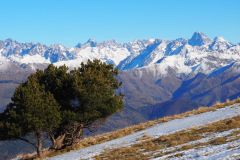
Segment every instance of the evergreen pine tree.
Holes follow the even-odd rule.
[[[59,109],[59,106],[53,96],[50,92],[45,92],[44,87],[39,84],[35,76],[34,75],[27,79],[28,81],[18,87],[15,92],[12,98],[12,103],[10,103],[5,111],[1,116],[1,134],[1,139],[20,139],[31,144],[36,148],[38,156],[40,157],[42,156],[43,140],[44,134],[52,131],[58,127],[61,121],[61,117]],[[36,141],[32,141],[27,139],[26,137],[28,134],[32,134],[36,137]]]

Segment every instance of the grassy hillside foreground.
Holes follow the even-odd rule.
[[[233,117],[235,118],[223,120],[203,127],[186,130],[163,136],[157,137],[159,138],[150,137],[147,135],[143,136],[136,144],[130,146],[106,151],[95,157],[97,159],[147,159],[159,157],[164,156],[175,153],[174,149],[172,148],[168,151],[164,150],[167,148],[172,147],[176,147],[175,150],[182,151],[189,149],[206,145],[207,143],[212,144],[219,144],[224,143],[229,140],[225,137],[220,137],[216,139],[212,139],[204,143],[188,144],[189,142],[203,139],[208,137],[205,135],[212,135],[216,132],[221,132],[233,129],[233,131],[227,136],[231,136],[235,135],[235,138],[232,138],[233,140],[239,138],[239,131],[238,129],[240,125],[240,117]],[[98,144],[129,135],[138,131],[140,131],[155,125],[161,123],[167,122],[171,120],[178,119],[211,111],[214,111],[218,109],[238,103],[240,103],[240,99],[237,99],[233,101],[228,101],[224,103],[218,103],[211,107],[201,107],[198,109],[184,113],[176,115],[170,116],[129,127],[112,132],[104,134],[91,137],[84,138],[74,145],[61,150],[56,151],[48,150],[45,151],[45,156],[50,157],[68,152],[74,150],[79,150],[79,149]],[[24,158],[22,159],[35,158],[34,154],[29,154],[27,155],[20,155],[19,157]],[[175,156],[181,156],[181,152],[177,152]],[[179,149],[179,145],[183,145],[184,146]]]

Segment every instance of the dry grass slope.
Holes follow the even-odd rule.
[[[80,139],[79,142],[71,146],[65,148],[61,150],[46,150],[44,155],[49,157],[61,154],[68,152],[72,150],[77,150],[93,145],[99,144],[105,142],[131,134],[145,129],[160,123],[167,122],[171,120],[178,119],[186,117],[193,115],[200,114],[205,112],[214,111],[220,108],[222,108],[238,103],[240,103],[240,98],[237,99],[232,101],[227,101],[223,103],[217,103],[214,105],[210,107],[201,107],[197,109],[180,114],[171,116],[164,117],[156,120],[150,121],[136,125],[135,125],[115,131],[95,136],[89,137],[83,138],[85,139]],[[35,155],[33,154],[27,154],[29,155],[25,155],[19,156],[25,159],[31,159],[35,157]],[[173,139],[171,139],[172,143],[179,143],[179,141],[173,141]],[[144,159],[144,155],[139,154],[140,158]],[[192,137],[190,134],[188,138]],[[181,139],[185,139],[182,136]],[[130,151],[133,153],[135,152]],[[146,138],[149,139],[149,138],[150,137]],[[176,133],[179,134],[181,133]],[[132,149],[131,147],[130,150]],[[95,157],[98,158],[100,157]]]
[[[122,159],[131,160],[144,160],[163,156],[167,154],[174,153],[176,150],[172,150],[161,152],[157,154],[152,155],[155,151],[162,150],[167,148],[181,145],[204,138],[209,134],[219,132],[228,131],[232,129],[240,129],[240,116],[236,117],[232,118],[213,123],[207,126],[177,132],[173,134],[162,136],[158,138],[155,138],[143,140],[138,143],[131,146],[127,147],[120,148],[107,151],[95,157],[98,160],[118,160]],[[192,148],[196,148],[209,145],[217,145],[226,143],[228,137],[217,137],[209,141],[203,143],[193,144],[188,144],[181,147],[177,149],[177,151],[183,150],[187,150]],[[235,140],[240,138],[240,131],[238,130],[229,135],[229,137],[235,135]],[[176,154],[175,156],[181,156],[181,154]],[[231,139],[232,142],[234,139]]]

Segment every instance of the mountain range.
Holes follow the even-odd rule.
[[[65,64],[71,69],[79,66],[81,62],[85,62],[88,60],[99,59],[104,62],[115,65],[120,70],[119,79],[123,84],[120,90],[125,96],[125,108],[120,112],[115,114],[107,119],[98,129],[97,133],[109,131],[168,115],[177,114],[186,111],[194,109],[200,106],[209,106],[217,102],[225,101],[228,99],[234,99],[240,96],[240,44],[234,44],[226,40],[222,37],[218,37],[211,39],[201,32],[195,32],[190,39],[163,40],[159,39],[137,40],[126,43],[119,43],[113,40],[98,43],[94,40],[90,39],[85,43],[77,45],[71,48],[64,47],[63,45],[54,45],[48,46],[38,43],[22,43],[9,39],[0,42],[0,111],[3,111],[10,99],[15,89],[18,85],[26,80],[27,76],[39,69],[44,69],[48,64],[52,63],[57,66]],[[22,149],[29,151],[29,147],[22,143],[18,142],[0,142],[0,155],[16,155],[19,151],[24,152]]]
[[[160,64],[165,68],[169,66],[178,69],[178,72],[190,72],[196,70],[195,72],[209,72],[217,67],[222,66],[229,62],[223,62],[219,65],[209,66],[206,61],[209,61],[210,57],[208,56],[217,57],[223,60],[226,59],[235,61],[235,60],[239,59],[240,44],[233,44],[227,41],[222,37],[217,37],[212,40],[204,34],[196,31],[190,39],[185,39],[181,38],[174,40],[151,39],[147,40],[137,40],[126,43],[119,43],[114,40],[106,41],[99,43],[94,40],[90,39],[84,44],[79,43],[75,47],[69,48],[59,44],[48,46],[38,43],[22,43],[9,39],[0,42],[0,51],[1,61],[9,60],[9,61],[20,64],[24,64],[53,63],[57,65],[65,64],[70,67],[74,67],[78,66],[80,62],[84,62],[90,59],[99,59],[105,62],[113,64],[121,70],[126,70],[150,66],[154,64]],[[190,71],[188,67],[192,68]]]
[[[218,101],[223,101],[240,96],[240,44],[234,44],[226,40],[222,37],[217,37],[212,40],[203,33],[199,32],[195,32],[190,39],[179,38],[175,40],[165,40],[159,39],[137,40],[126,43],[119,43],[114,40],[106,41],[99,43],[92,39],[83,44],[79,43],[75,47],[69,48],[59,44],[48,46],[38,43],[22,43],[9,39],[0,42],[0,90],[1,110],[9,102],[16,86],[25,80],[28,75],[36,70],[45,68],[48,64],[52,63],[57,66],[65,64],[71,69],[79,66],[81,62],[85,62],[88,60],[99,59],[102,61],[113,65],[120,69],[120,74],[118,78],[123,82],[123,87],[119,90],[125,94],[125,107],[123,111],[110,118],[103,130],[109,130],[109,128],[121,127],[156,118],[169,114],[174,114],[195,108],[201,105],[210,105]]]

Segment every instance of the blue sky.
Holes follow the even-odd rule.
[[[226,39],[235,43],[240,42],[240,0],[84,0],[0,0],[0,39],[3,40],[7,38],[11,38],[23,42],[40,42],[46,44],[60,43],[69,46],[74,46],[79,42],[83,43],[90,38],[94,38],[98,41],[113,39],[122,42],[130,41],[136,39],[158,38],[165,39],[175,39],[180,37],[189,38],[194,31],[200,31],[206,33],[209,37],[222,36]]]

